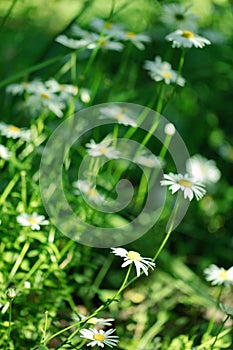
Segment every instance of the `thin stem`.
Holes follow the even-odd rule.
[[[5,201],[8,196],[13,188],[17,182],[19,178],[20,175],[17,173],[12,179],[7,186],[2,194],[0,198],[0,205],[2,205]]]
[[[11,14],[18,0],[13,0],[6,14],[3,19],[1,24],[0,25],[0,29],[4,26]]]
[[[225,324],[228,320],[230,317],[229,315],[228,315],[223,322],[214,340],[214,341],[211,346],[210,350],[213,350],[214,349],[214,345],[215,345],[218,339],[219,335],[221,332]]]
[[[29,241],[26,241],[16,261],[9,275],[9,280],[11,281],[15,275],[24,258],[24,257],[29,249],[30,245]]]
[[[9,305],[9,323],[8,332],[8,336],[9,346],[10,344],[11,331],[12,327],[12,306],[13,300],[10,300]]]
[[[71,73],[71,80],[73,85],[76,85],[77,83],[77,73],[76,58],[76,54],[75,52],[71,54],[71,58],[70,62],[71,61],[70,65]]]
[[[211,318],[209,322],[208,327],[206,333],[206,334],[210,335],[213,328],[214,323],[216,314],[218,309],[219,304],[223,290],[223,285],[221,285],[217,299],[215,309]]]
[[[21,195],[24,209],[25,213],[27,209],[27,192],[26,177],[26,173],[25,171],[21,171]]]

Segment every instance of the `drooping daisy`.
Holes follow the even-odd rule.
[[[3,160],[8,160],[10,158],[11,154],[11,153],[8,148],[3,145],[0,145],[0,158],[5,159]]]
[[[194,181],[194,179],[187,174],[184,175],[180,174],[176,174],[170,173],[164,175],[164,179],[160,182],[161,186],[169,186],[169,190],[171,190],[173,194],[180,190],[183,191],[185,200],[187,197],[190,201],[194,198],[194,194],[197,200],[201,199],[204,195],[205,195],[206,191],[203,185]]]
[[[171,28],[176,29],[188,29],[192,30],[196,29],[197,25],[196,23],[197,17],[195,14],[189,12],[190,7],[185,7],[180,4],[174,3],[170,3],[172,4],[167,4],[163,6],[162,7],[161,21],[165,24]]]
[[[40,230],[40,225],[48,225],[50,221],[46,220],[45,221],[45,216],[41,215],[36,214],[38,213],[33,212],[32,214],[23,213],[17,216],[16,221],[22,226],[30,226],[32,230]]]
[[[138,252],[134,251],[127,251],[126,249],[122,248],[111,248],[114,254],[117,256],[123,257],[124,263],[120,266],[123,267],[123,268],[133,263],[135,264],[137,277],[139,277],[142,269],[146,276],[148,276],[148,268],[154,269],[155,265],[151,258],[145,258],[141,256]]]
[[[73,187],[75,187],[75,194],[81,195],[79,194],[84,193],[89,199],[89,200],[94,202],[97,204],[102,203],[105,201],[105,197],[98,192],[95,186],[94,186],[89,182],[85,180],[78,180],[73,183]]]
[[[166,84],[175,83],[181,86],[184,86],[185,82],[184,78],[183,78],[177,74],[174,70],[172,70],[171,64],[167,62],[162,60],[160,56],[156,56],[154,61],[145,60],[144,68],[149,71],[148,72],[151,78],[157,82],[162,81],[164,81]]]
[[[100,109],[100,114],[101,112],[100,118],[109,118],[117,121],[119,124],[128,125],[135,127],[137,126],[137,124],[133,118],[129,116],[129,112],[126,108],[116,105],[111,105],[111,107],[104,107]]]
[[[0,122],[0,133],[4,136],[8,138],[12,138],[15,139],[20,138],[25,141],[29,141],[31,138],[31,130],[29,130],[25,128],[20,128],[14,125],[9,125],[2,122],[1,124]]]
[[[214,183],[218,182],[221,176],[221,173],[219,169],[218,169],[214,160],[209,160],[202,156],[198,154],[192,157],[187,161],[186,166],[188,171],[196,181],[200,181],[201,183],[208,184]]]
[[[210,45],[211,43],[209,40],[203,37],[199,36],[191,31],[179,29],[175,31],[166,36],[166,40],[171,41],[172,43],[172,47],[181,47],[190,48],[193,46],[197,48],[202,48],[206,45]]]
[[[98,346],[104,348],[105,345],[111,347],[111,348],[117,345],[119,341],[119,337],[111,334],[115,332],[115,329],[110,329],[107,331],[102,330],[98,330],[94,328],[90,329],[84,329],[80,330],[80,337],[85,338],[89,340],[91,340],[92,341],[86,345],[89,346],[93,347],[97,345]]]
[[[204,273],[207,281],[210,281],[212,285],[222,285],[229,286],[233,285],[233,266],[227,270],[222,267],[219,267],[214,264],[211,264],[209,267],[204,270]]]
[[[86,146],[88,148],[87,153],[93,157],[104,156],[109,159],[115,159],[119,157],[120,153],[120,152],[116,150],[113,146],[108,146],[110,145],[112,141],[111,140],[103,141],[99,143],[95,143],[94,139],[89,142],[91,143],[87,143]]]

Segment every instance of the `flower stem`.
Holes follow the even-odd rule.
[[[228,320],[230,318],[229,314],[222,323],[222,324],[216,336],[215,337],[214,341],[211,346],[210,349],[211,350],[215,349],[214,348],[214,344],[215,345],[218,339],[219,335],[221,332],[225,324]]]
[[[215,309],[211,318],[209,322],[208,327],[206,333],[207,335],[211,334],[211,332],[213,328],[215,318],[218,308],[218,307],[220,300],[223,290],[223,285],[221,285],[217,299]]]

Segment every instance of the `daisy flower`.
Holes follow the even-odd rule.
[[[171,41],[172,41],[172,47],[181,47],[190,48],[193,46],[197,48],[202,48],[206,45],[210,45],[211,43],[209,40],[203,37],[199,36],[191,31],[179,29],[175,31],[166,36],[166,40]]]
[[[116,321],[112,318],[110,318],[106,319],[102,318],[93,317],[86,321],[87,324],[91,324],[95,326],[112,326],[112,322]],[[84,320],[89,316],[79,315],[79,317],[76,316],[74,319],[75,321],[78,320]]]
[[[210,281],[212,285],[222,285],[229,286],[233,285],[233,266],[227,270],[222,267],[219,267],[213,264],[212,263],[209,267],[204,270],[204,273],[207,281]]]
[[[164,166],[164,160],[152,154],[148,154],[145,152],[136,157],[134,161],[139,164],[143,166],[145,166],[149,168],[159,168]]]
[[[45,221],[45,216],[41,215],[36,214],[38,213],[33,212],[32,214],[23,213],[17,216],[16,221],[22,226],[30,226],[32,230],[40,230],[40,225],[48,225],[50,221],[46,220]]]
[[[39,90],[37,89],[42,89],[45,87],[43,83],[42,82],[38,80],[35,80],[30,82],[26,81],[21,83],[15,84],[11,84],[7,86],[6,90],[7,92],[12,94],[13,95],[20,95],[26,92],[30,94],[33,93],[35,93]]]
[[[185,200],[187,197],[190,201],[194,198],[194,194],[197,200],[201,199],[205,194],[206,192],[203,185],[194,181],[193,177],[192,179],[188,174],[183,175],[181,174],[176,174],[170,173],[164,175],[164,179],[160,182],[161,186],[169,186],[169,190],[171,190],[173,194],[180,190],[183,191]]]
[[[171,3],[171,4],[164,5],[162,8],[163,11],[161,17],[162,22],[168,26],[172,28],[177,28],[183,29],[181,28],[192,29],[196,29],[197,25],[196,24],[197,16],[194,14],[189,12],[189,7],[185,7],[180,4],[175,3]]]
[[[105,201],[105,197],[104,196],[99,194],[95,186],[93,186],[90,182],[83,180],[78,180],[73,183],[73,187],[75,187],[75,194],[77,194],[79,195],[83,193],[89,198],[89,200],[94,202],[97,204],[102,203]]]
[[[120,106],[114,105],[110,106],[112,107],[104,107],[100,109],[101,116],[100,117],[101,119],[105,118],[109,118],[117,121],[119,124],[128,125],[135,127],[137,126],[137,124],[129,115],[129,113],[126,108]]]
[[[25,141],[29,141],[31,138],[31,130],[29,130],[25,128],[20,128],[14,125],[9,125],[2,122],[1,124],[0,122],[0,133],[4,136],[8,138],[12,138],[15,139],[20,138]]]
[[[51,93],[59,93],[61,98],[67,99],[73,96],[77,95],[78,91],[78,87],[73,85],[67,84],[61,84],[54,79],[50,79],[45,82],[45,85]]]
[[[117,34],[117,38],[123,41],[130,41],[134,46],[140,50],[144,50],[145,48],[144,42],[145,43],[149,43],[151,40],[149,36],[145,34],[137,34],[131,31],[128,31],[124,32],[120,32]]]
[[[94,139],[89,142],[91,143],[87,143],[86,146],[88,148],[87,153],[93,157],[104,156],[109,159],[115,159],[119,157],[120,153],[120,152],[116,150],[113,146],[109,146],[112,141],[111,140],[105,141],[100,142],[102,143],[95,143]]]
[[[221,176],[221,172],[220,171],[217,167],[215,161],[206,159],[207,158],[200,156],[202,155],[197,154],[189,159],[188,160],[186,164],[187,169],[190,174],[192,174],[192,175],[195,180],[195,181],[199,181],[205,184],[209,184],[218,182]]]
[[[100,33],[105,33],[105,34],[113,36],[113,37],[119,35],[119,33],[122,33],[124,28],[122,24],[117,24],[107,21],[104,20],[100,18],[94,18],[91,23],[91,28]]]
[[[3,160],[8,160],[10,158],[11,154],[11,153],[8,148],[3,145],[0,144],[0,158],[5,159]]]
[[[127,251],[126,249],[122,248],[111,248],[114,254],[123,258],[124,262],[121,266],[123,268],[133,263],[135,264],[137,277],[139,277],[142,269],[146,276],[148,276],[148,268],[154,269],[155,265],[151,258],[147,258],[141,257],[141,256],[138,252],[134,251]]]
[[[112,348],[118,344],[119,340],[118,336],[110,335],[115,332],[115,329],[109,329],[109,330],[105,332],[104,330],[98,330],[94,328],[90,329],[84,329],[80,330],[80,336],[81,338],[85,338],[89,340],[91,340],[92,341],[86,345],[89,346],[93,347],[97,345],[98,346],[104,348],[105,344],[106,345]]]
[[[160,56],[156,56],[154,61],[145,60],[144,68],[149,71],[148,72],[151,78],[157,82],[162,81],[163,81],[167,84],[174,83],[178,84],[176,85],[184,86],[185,82],[184,78],[183,78],[177,74],[174,70],[172,70],[171,64],[167,62],[162,60]]]

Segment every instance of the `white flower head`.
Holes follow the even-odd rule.
[[[107,21],[100,18],[94,18],[91,22],[91,28],[100,33],[103,33],[114,37],[115,36],[119,36],[119,33],[122,33],[124,29],[124,28],[123,24],[118,24]]]
[[[165,126],[164,130],[165,134],[169,136],[173,136],[174,135],[176,131],[175,126],[171,123],[167,123]]]
[[[177,192],[178,191],[182,191],[184,194],[184,198],[187,199],[187,198],[191,201],[194,197],[194,195],[198,201],[200,199],[205,195],[206,191],[203,185],[194,181],[193,177],[192,179],[188,174],[183,175],[181,174],[176,174],[170,173],[164,175],[164,179],[160,182],[161,186],[169,186],[169,190],[171,190],[173,194]]]
[[[0,122],[0,133],[4,136],[8,138],[12,138],[15,139],[19,138],[25,141],[29,141],[31,139],[32,133],[31,135],[31,130],[24,128],[20,128],[14,125],[9,125],[2,122],[1,124]]]
[[[104,156],[109,159],[115,159],[119,157],[121,153],[114,148],[116,147],[110,146],[112,140],[103,141],[99,143],[95,143],[94,139],[89,142],[91,143],[87,143],[86,146],[88,148],[87,153],[93,157]]]
[[[176,3],[170,3],[172,4],[167,4],[162,7],[162,13],[161,18],[162,22],[171,28],[178,29],[188,29],[192,30],[196,29],[197,25],[196,23],[197,17],[195,14],[189,12],[190,7],[186,7]]]
[[[154,61],[145,60],[144,68],[149,71],[148,72],[151,78],[157,82],[162,81],[164,81],[166,84],[175,83],[180,86],[184,86],[185,82],[184,78],[180,76],[173,70],[172,69],[171,64],[167,62],[162,60],[160,56],[156,56]]]
[[[119,340],[118,336],[110,335],[115,332],[115,329],[110,329],[107,331],[102,330],[98,330],[94,328],[90,329],[84,329],[80,330],[80,337],[85,338],[89,340],[91,340],[92,341],[86,345],[89,346],[93,347],[97,345],[98,346],[104,348],[105,345],[111,347],[111,348],[117,345],[119,341],[118,338]]]
[[[44,83],[39,80],[34,80],[30,82],[29,81],[25,81],[21,83],[13,84],[8,85],[6,89],[7,93],[11,93],[13,95],[20,95],[26,92],[27,94],[35,93],[39,90],[45,88]]]
[[[233,266],[227,270],[222,267],[219,267],[213,264],[212,263],[209,267],[204,270],[204,273],[207,281],[210,281],[212,285],[222,285],[229,286],[233,285]]]
[[[140,50],[144,50],[145,48],[145,43],[149,43],[151,40],[149,36],[145,34],[141,33],[138,34],[131,31],[122,31],[117,34],[117,38],[123,41],[130,41],[134,46]]]
[[[172,43],[172,48],[179,47],[191,48],[193,46],[197,48],[202,48],[206,45],[210,45],[211,43],[209,40],[203,37],[199,36],[191,31],[179,29],[175,31],[166,36],[166,40],[171,41]]]
[[[110,107],[104,107],[100,109],[100,113],[101,113],[100,117],[101,119],[105,118],[109,118],[114,120],[118,122],[119,124],[128,125],[135,127],[137,126],[137,124],[133,118],[129,116],[129,111],[124,107],[122,107],[117,105],[113,105]]]
[[[45,82],[45,84],[46,88],[52,93],[59,93],[62,98],[64,99],[68,99],[72,96],[73,96],[77,95],[78,91],[78,87],[74,85],[66,84],[61,84],[54,79],[50,79]]]
[[[192,157],[188,160],[186,164],[187,170],[192,176],[195,180],[205,184],[212,184],[218,182],[221,176],[221,173],[219,169],[218,169],[214,160],[209,160],[202,156],[198,154]]]
[[[5,159],[3,160],[8,160],[10,158],[11,154],[11,153],[8,148],[3,145],[0,144],[0,158]]]
[[[23,213],[17,216],[16,221],[22,226],[27,226],[31,227],[32,230],[40,230],[40,225],[47,225],[49,224],[49,220],[45,220],[45,216],[41,215],[36,214],[38,213],[33,212],[32,214]]]
[[[98,192],[95,186],[94,186],[89,182],[85,180],[78,180],[73,183],[73,187],[75,187],[75,194],[81,195],[79,194],[83,193],[87,196],[89,200],[96,203],[97,204],[103,203],[105,201],[105,197]]]
[[[138,252],[134,251],[127,251],[126,249],[122,248],[111,248],[114,254],[123,258],[124,262],[121,266],[123,268],[133,263],[135,263],[134,264],[136,268],[136,273],[139,278],[142,269],[146,276],[148,276],[148,268],[154,269],[155,265],[151,258],[145,258],[141,256]]]
[[[101,327],[108,326],[112,326],[112,322],[116,321],[112,318],[106,318],[108,319],[93,317],[86,321],[87,324],[92,324],[90,325]],[[79,315],[79,317],[75,317],[75,321],[78,320],[84,320],[89,316]]]
[[[164,165],[164,160],[158,157],[153,154],[148,153],[144,152],[136,156],[136,157],[134,161],[138,164],[149,168],[162,168]]]

